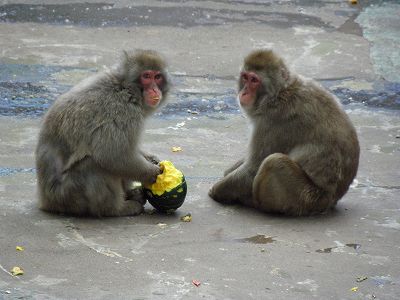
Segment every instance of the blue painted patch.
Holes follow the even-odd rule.
[[[373,90],[366,90],[356,91],[346,88],[333,88],[331,91],[340,99],[343,104],[358,103],[362,103],[368,106],[374,107],[378,107],[394,109],[400,109],[400,83],[384,82],[380,84],[383,88],[377,88]]]
[[[52,74],[68,69],[64,67],[58,67],[54,66],[50,67],[41,65],[4,64],[0,64],[0,115],[13,116],[39,116],[43,114],[57,97],[68,90],[71,86],[60,85],[52,78]]]
[[[19,173],[36,173],[36,169],[34,168],[16,168],[4,167],[0,167],[0,177],[6,176],[10,176]]]
[[[63,71],[84,70],[80,68],[36,65],[0,64],[0,115],[31,117],[41,117],[59,95],[69,90],[72,86],[60,84],[53,75]],[[171,98],[179,100],[176,102],[167,104],[156,116],[164,118],[173,117],[178,114],[198,113],[203,116],[214,118],[225,118],[222,114],[234,114],[241,113],[236,98],[236,91],[234,87],[221,93],[191,92],[176,92],[171,94]],[[332,92],[345,104],[356,102],[363,103],[368,106],[400,109],[400,83],[393,83],[385,81],[373,83],[374,89],[370,90],[355,91],[347,88],[336,88],[344,79],[321,81],[322,85]],[[187,76],[172,76],[172,80],[178,85]]]

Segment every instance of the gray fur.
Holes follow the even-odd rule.
[[[165,83],[161,90],[165,99],[168,89],[167,75],[164,70],[165,63],[156,52],[143,50],[124,54],[118,67],[106,72],[100,73],[85,80],[57,99],[45,116],[40,133],[36,153],[36,161],[40,209],[51,212],[78,215],[111,216],[137,215],[143,211],[144,197],[129,191],[132,180],[148,184],[154,182],[160,171],[152,156],[143,154],[139,147],[139,140],[145,118],[155,110],[144,104],[139,78],[141,71],[152,68],[161,71],[165,79]]]
[[[220,182],[216,183],[209,192],[210,198],[223,203],[241,203],[268,212],[273,212],[291,215],[307,215],[324,212],[335,206],[337,202],[347,191],[357,172],[359,159],[359,145],[355,129],[333,95],[311,80],[305,80],[290,72],[280,58],[270,50],[260,50],[252,53],[245,60],[244,70],[255,71],[262,79],[263,84],[252,107],[245,110],[253,125],[253,131],[248,154],[243,163],[234,165]],[[239,91],[244,87],[239,81]]]

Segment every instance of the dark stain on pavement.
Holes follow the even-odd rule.
[[[266,244],[273,243],[275,240],[271,237],[263,235],[257,235],[247,238],[237,239],[234,241],[245,243],[262,244]]]

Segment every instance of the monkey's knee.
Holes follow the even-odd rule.
[[[280,153],[273,153],[266,157],[260,166],[259,170],[266,172],[269,170],[279,169],[283,169],[288,166],[294,166],[295,164],[287,155]]]
[[[281,213],[289,215],[308,215],[325,211],[330,207],[330,201],[326,194],[313,184],[306,174],[297,163],[292,160],[286,155],[280,153],[276,153],[267,157],[261,165],[253,183],[253,200],[256,207],[266,212]]]

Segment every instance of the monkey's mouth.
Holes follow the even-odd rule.
[[[238,96],[241,105],[248,105],[252,103],[254,96],[253,98],[253,94],[246,90],[241,90],[243,91],[240,91]]]
[[[159,96],[154,96],[152,97],[148,97],[147,101],[146,101],[149,106],[154,107],[158,106],[159,102],[160,104],[161,97]]]

